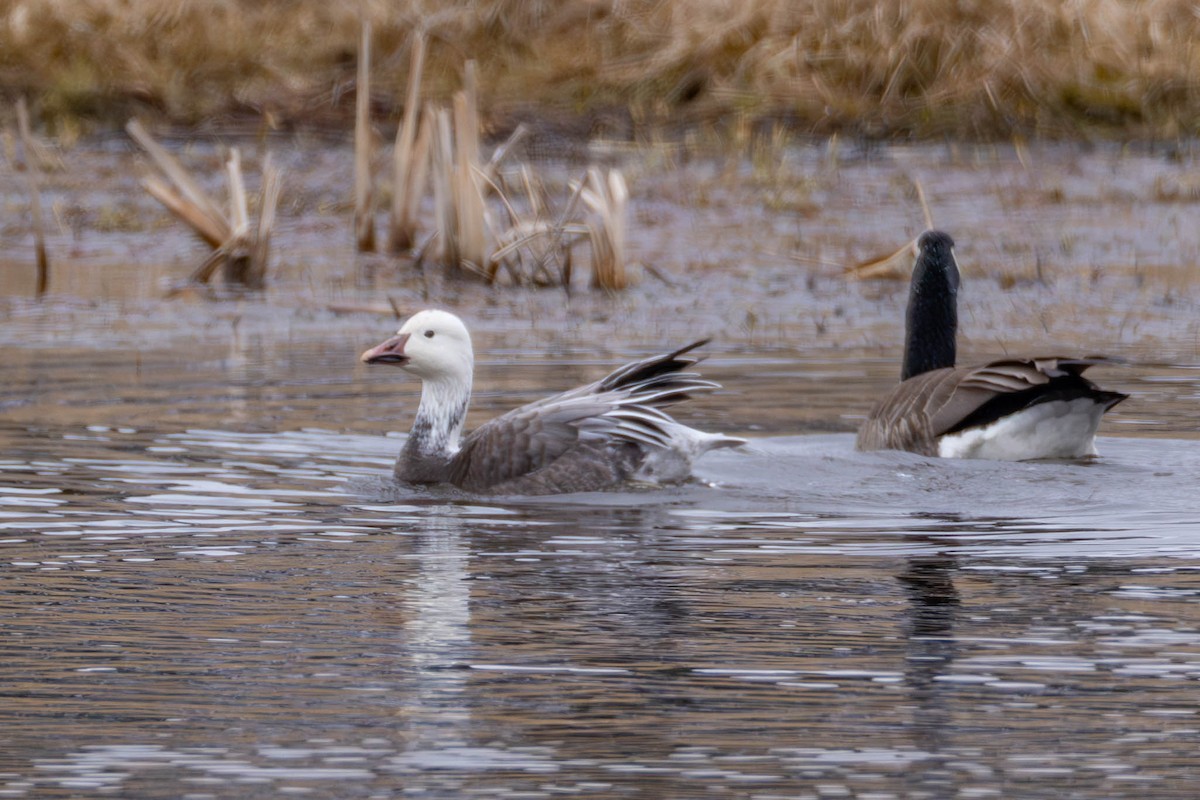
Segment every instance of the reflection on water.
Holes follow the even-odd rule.
[[[270,434],[201,429],[175,433],[99,427],[35,430],[2,428],[4,480],[0,486],[0,554],[7,574],[0,595],[0,797],[276,797],[288,794],[346,797],[390,796],[398,791],[442,797],[695,797],[699,791],[758,797],[1062,797],[1193,797],[1200,649],[1197,521],[1191,500],[1200,454],[1180,440],[1106,439],[1099,462],[1031,464],[938,461],[901,454],[855,454],[849,434],[760,439],[747,452],[712,454],[695,485],[631,494],[481,501],[448,492],[402,492],[384,479],[398,440],[312,429]]]

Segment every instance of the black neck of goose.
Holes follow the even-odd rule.
[[[957,305],[958,271],[949,248],[936,248],[932,251],[923,249],[914,268],[907,314],[905,351],[901,379],[906,379],[932,370],[955,366],[956,359]]]

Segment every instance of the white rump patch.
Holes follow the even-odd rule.
[[[1106,407],[1087,398],[1078,398],[1073,400],[1041,403],[982,427],[976,427],[941,437],[938,443],[938,456],[948,458],[970,458],[1014,461],[1049,458],[1075,458],[1096,454],[1094,437]]]
[[[687,479],[691,474],[692,464],[695,459],[712,449],[745,445],[745,440],[720,434],[709,434],[674,421],[662,425],[664,432],[670,437],[671,447],[644,448],[645,457],[634,476],[634,480],[647,483],[676,483]]]

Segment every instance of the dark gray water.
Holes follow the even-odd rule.
[[[284,213],[270,295],[215,303],[159,302],[164,276],[186,274],[197,254],[164,234],[56,232],[58,295],[38,305],[18,298],[21,280],[0,285],[0,797],[261,798],[802,798],[1195,798],[1200,765],[1200,466],[1194,265],[1194,206],[1161,188],[1181,167],[1152,154],[1038,151],[1030,169],[1010,153],[981,157],[931,148],[889,152],[831,169],[810,158],[733,185],[701,163],[640,183],[637,249],[678,278],[672,287],[649,281],[621,296],[490,290],[411,280],[400,268],[349,254],[347,220],[320,217],[338,166],[320,158]],[[461,311],[474,330],[479,364],[471,423],[668,345],[714,335],[703,371],[728,389],[680,411],[692,424],[754,438],[746,451],[710,454],[690,486],[554,498],[491,498],[399,490],[386,480],[418,388],[396,370],[365,369],[356,354],[396,327],[386,316],[330,311],[330,302],[379,304],[389,294],[409,311],[431,302]],[[1133,363],[1095,372],[1101,384],[1133,395],[1104,424],[1100,459],[1083,463],[960,462],[853,452],[851,430],[895,373],[904,290],[899,284],[846,282],[828,259],[866,257],[920,229],[910,193],[914,171],[962,244],[964,358],[1024,350],[1109,352]],[[154,214],[127,177],[97,189],[48,189],[67,211],[107,199],[142,220]],[[132,175],[118,152],[92,154],[111,176]],[[794,193],[813,195],[798,221]]]
[[[695,485],[655,490],[539,499],[487,498],[398,490],[385,479],[399,438],[320,429],[162,428],[163,397],[186,423],[239,394],[257,391],[257,419],[350,415],[379,375],[309,384],[253,363],[226,384],[227,365],[154,372],[105,392],[125,403],[94,415],[124,418],[120,426],[10,423],[0,427],[0,551],[5,577],[0,593],[0,796],[29,797],[623,797],[1194,797],[1200,722],[1195,700],[1200,673],[1200,448],[1178,438],[1105,438],[1096,462],[1007,464],[854,453],[850,433],[761,437],[745,450],[706,456]],[[26,391],[67,417],[94,392],[42,356],[7,401]],[[815,365],[779,357],[773,370],[783,375],[846,372],[842,401],[853,411],[857,363]],[[1161,423],[1115,425],[1153,432],[1186,411],[1198,385],[1179,379]],[[750,427],[737,411],[746,394],[733,390],[705,405],[731,431]],[[732,387],[763,365],[727,356],[710,369]],[[502,379],[551,387],[560,369],[528,364]],[[320,375],[337,369],[300,347]],[[484,406],[505,404],[485,381]]]

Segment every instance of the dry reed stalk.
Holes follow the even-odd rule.
[[[221,266],[226,282],[260,290],[265,283],[269,253],[269,240],[282,183],[280,172],[272,165],[269,154],[264,162],[259,224],[253,236],[239,148],[232,148],[226,163],[226,173],[230,194],[229,214],[224,213],[180,163],[154,140],[137,120],[131,120],[126,127],[132,137],[151,157],[160,170],[171,180],[171,184],[157,176],[148,176],[141,181],[147,192],[183,221],[213,249],[189,277],[192,282],[207,283]]]
[[[561,278],[561,284],[569,295],[571,286],[573,265],[572,256],[572,242],[563,243],[563,237],[567,230],[567,221],[573,215],[582,195],[585,186],[586,178],[576,182],[572,195],[568,203],[558,221],[556,233],[556,245],[562,247],[564,256],[560,270]],[[588,230],[585,226],[579,235],[588,235]]]
[[[35,149],[26,102],[23,97],[18,99],[17,106],[18,127],[25,155],[25,166],[29,190],[35,241],[36,279],[36,293],[38,297],[44,296],[48,289],[49,273],[49,263],[45,240],[45,232],[40,193],[40,168],[35,153]]]
[[[911,273],[916,250],[917,240],[913,239],[905,244],[895,252],[863,261],[847,266],[844,271],[845,274],[860,280],[873,279],[899,280],[908,277]]]
[[[456,269],[461,262],[458,218],[455,205],[453,172],[454,165],[451,113],[443,108],[433,111],[435,131],[432,152],[432,162],[435,209],[435,227],[442,263],[451,269]]]
[[[463,90],[455,94],[453,105],[454,113],[455,154],[454,189],[459,222],[458,231],[461,239],[460,254],[463,265],[481,273],[487,260],[485,205],[481,187],[476,175],[482,172],[479,137],[480,129],[477,108],[477,81],[474,61],[468,61],[465,68]]]
[[[416,169],[408,175],[407,186],[408,196],[405,201],[406,212],[412,217],[412,221],[407,223],[414,231],[413,237],[415,242],[416,221],[415,217],[428,185],[428,176],[430,171],[431,153],[435,126],[430,114],[426,112],[421,115],[416,139],[411,156]]]
[[[496,148],[484,169],[484,174],[489,180],[495,178],[499,166],[518,143],[528,135],[529,130],[525,123],[519,123],[506,140],[500,146]]]
[[[336,313],[361,314],[373,314],[387,316],[398,319],[402,317],[396,313],[396,307],[394,303],[388,305],[378,304],[367,304],[334,302],[326,304],[325,308],[330,311]]]
[[[476,176],[491,189],[504,207],[508,220],[509,227],[497,233],[495,246],[489,256],[484,274],[488,283],[495,283],[501,266],[507,271],[517,286],[527,282],[540,283],[546,260],[552,255],[544,245],[550,232],[548,224],[540,219],[541,202],[534,188],[528,166],[522,166],[522,174],[528,197],[528,204],[534,219],[530,221],[524,220],[500,185],[489,174],[490,166]],[[522,269],[525,261],[522,253],[528,253],[535,263],[533,269],[528,271]]]
[[[355,135],[355,236],[357,248],[361,251],[374,251],[375,245],[371,165],[372,157],[372,142],[370,126],[370,56],[371,22],[364,16],[361,24],[356,89]]]
[[[126,129],[129,134],[151,158],[159,168],[174,185],[184,201],[194,207],[194,211],[206,219],[205,228],[217,233],[215,246],[228,239],[232,232],[228,223],[219,207],[207,194],[178,161],[151,137],[138,120],[134,119],[127,122]]]
[[[537,219],[546,215],[544,192],[541,186],[535,184],[534,176],[528,165],[523,164],[520,171],[521,183],[531,212]]]
[[[557,254],[552,250],[553,230],[550,224],[541,220],[518,221],[498,236],[497,249],[492,253],[487,274],[489,282],[496,282],[501,266],[509,274],[515,284],[552,285],[557,282],[547,267]],[[526,257],[534,262],[532,268],[525,269]]]
[[[227,176],[229,181],[231,202],[230,215],[230,220],[233,236],[244,236],[250,229],[248,203],[244,181],[242,174],[240,152],[238,148],[232,147],[226,164]]]
[[[247,285],[251,288],[262,288],[265,282],[270,253],[270,244],[278,203],[282,188],[282,176],[280,170],[273,163],[268,155],[264,161],[263,172],[263,180],[260,194],[259,211],[259,222],[256,236],[252,245],[250,262],[251,268],[247,277]]]
[[[846,266],[843,273],[857,279],[871,279],[904,280],[910,277],[913,266],[913,259],[917,254],[917,239],[913,239],[894,252]],[[914,187],[920,203],[926,231],[934,228],[933,217],[924,192],[922,183],[914,178]]]
[[[202,212],[198,207],[160,178],[156,176],[148,176],[141,181],[142,187],[172,213],[191,227],[210,247],[217,248],[228,238],[229,230],[223,219],[212,219]]]
[[[569,285],[571,270],[571,249],[581,236],[592,235],[595,268],[593,284],[610,290],[628,286],[625,250],[628,193],[622,176],[616,170],[606,176],[595,170],[590,184],[577,186],[566,211],[555,223],[544,219],[545,204],[527,166],[520,172],[532,220],[525,220],[510,201],[498,172],[499,165],[528,131],[521,124],[485,165],[481,158],[477,71],[474,61],[465,64],[462,90],[455,94],[450,109],[429,107],[418,116],[420,82],[426,41],[420,35],[414,40],[404,117],[398,129],[394,153],[394,182],[389,250],[410,248],[415,238],[415,213],[427,172],[432,172],[436,232],[420,249],[416,264],[422,264],[430,241],[437,240],[442,265],[453,274],[472,273],[494,284],[503,268],[515,284]],[[589,228],[567,222],[583,192],[591,195],[594,218]],[[487,207],[492,192],[506,210],[510,227],[496,234]],[[362,160],[357,161],[357,177],[362,178]]]
[[[420,103],[420,90],[425,58],[426,37],[419,31],[414,37],[405,101],[404,115],[398,129],[394,150],[394,174],[391,216],[388,243],[389,252],[395,253],[410,249],[416,237],[416,210],[424,185],[427,169],[429,134],[429,126],[422,123],[418,134],[418,111]]]
[[[467,62],[464,78],[464,89],[454,95],[452,111],[443,108],[426,113],[434,119],[431,165],[434,185],[436,236],[439,242],[442,263],[453,272],[465,271],[490,279],[494,279],[489,250],[489,227],[484,191],[484,185],[492,185],[480,160],[479,123],[476,107],[477,85],[474,62]]]
[[[529,212],[526,219],[518,213],[500,186],[488,181],[508,212],[510,227],[497,235],[497,245],[490,258],[488,277],[490,281],[496,280],[499,268],[503,267],[517,285],[560,286],[570,293],[573,263],[573,246],[590,236],[592,229],[589,225],[572,221],[581,196],[588,186],[588,174],[580,180],[572,182],[573,192],[563,210],[551,219],[543,187],[536,183],[532,173],[526,164],[520,171],[521,182]]]
[[[621,172],[615,169],[610,170],[606,178],[598,167],[591,167],[588,172],[587,186],[580,195],[582,199],[592,212],[587,224],[592,252],[592,287],[613,290],[625,289],[629,283],[627,271],[626,250],[628,203],[628,190]]]
[[[223,262],[223,274],[226,282],[250,286],[251,254],[248,246],[250,229],[248,203],[241,167],[240,151],[235,146],[230,152],[226,165],[230,194],[229,226],[232,231],[226,246],[228,253]]]
[[[934,228],[933,217],[924,192],[922,183],[918,180],[914,180],[914,184],[922,210],[925,223],[926,229],[929,230]]]
[[[188,279],[190,283],[208,283],[219,267],[237,255],[238,251],[242,248],[242,241],[231,239],[215,248],[194,270]]]

